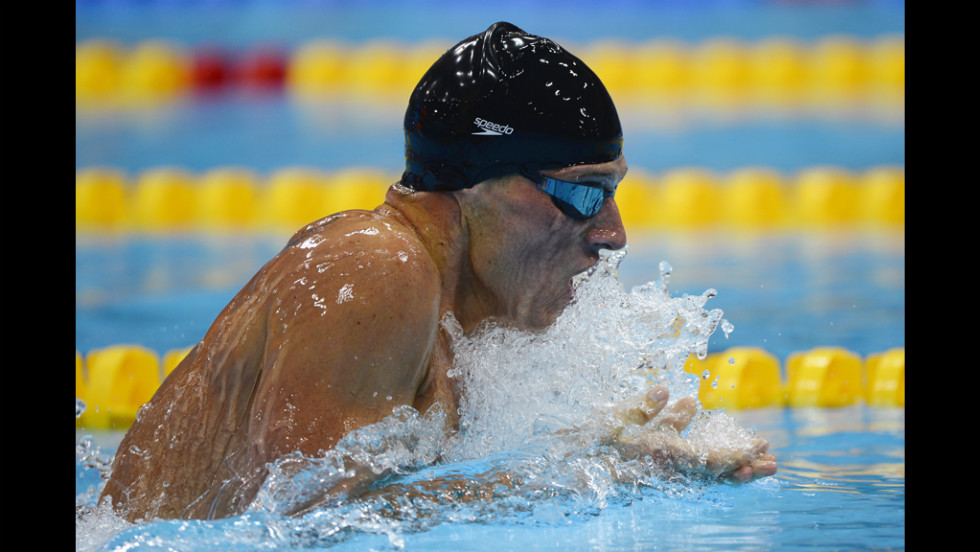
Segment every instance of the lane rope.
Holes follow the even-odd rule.
[[[197,174],[178,167],[155,167],[130,175],[111,167],[86,167],[76,171],[76,229],[81,233],[116,232],[158,233],[179,232],[294,230],[325,215],[349,209],[372,209],[383,202],[388,188],[400,175],[382,170],[358,166],[331,172],[307,167],[287,167],[262,175],[243,167],[219,167]],[[764,167],[745,167],[722,173],[696,167],[682,167],[656,174],[633,167],[617,191],[616,202],[627,229],[670,230],[717,228],[764,230],[846,227],[905,228],[905,167],[883,165],[857,171],[831,166],[808,167],[789,175]]]
[[[781,35],[750,41],[719,37],[692,43],[662,39],[634,42],[609,39],[580,44],[560,40],[595,70],[618,102],[680,101],[700,105],[724,105],[746,101],[776,105],[837,105],[861,99],[877,104],[904,105],[905,73],[905,34],[888,34],[866,39],[839,33],[807,41]],[[153,106],[190,95],[205,95],[228,90],[285,94],[298,101],[319,101],[353,95],[362,98],[404,100],[433,61],[453,43],[439,40],[409,43],[381,39],[355,44],[325,38],[308,41],[292,48],[263,45],[236,50],[213,47],[190,48],[170,40],[148,39],[127,46],[110,39],[92,39],[76,43],[76,103],[78,107],[112,105]]]
[[[905,346],[863,356],[841,347],[821,347],[792,353],[782,362],[772,353],[757,347],[735,347],[709,355],[704,360],[691,356],[684,369],[700,378],[699,398],[706,409],[721,408],[735,410],[758,408],[844,407],[863,404],[873,407],[892,408],[905,406]],[[76,399],[85,403],[84,413],[76,419],[76,427],[92,429],[125,429],[133,423],[141,405],[148,401],[161,383],[190,351],[192,347],[167,351],[163,355],[140,345],[119,344],[89,351],[85,356],[76,350]]]

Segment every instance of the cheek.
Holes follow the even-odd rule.
[[[521,225],[511,222],[511,226],[514,230],[515,248],[524,259],[527,266],[545,270],[562,269],[565,262],[559,261],[568,256],[569,250],[573,243],[573,234],[559,212],[557,217],[550,212],[538,210],[534,212],[521,213],[516,220],[522,221]]]
[[[563,273],[568,263],[567,258],[576,241],[576,230],[571,220],[554,206],[550,198],[532,187],[526,187],[495,190],[480,198],[479,209],[474,210],[476,224],[471,227],[471,238],[479,244],[478,248],[486,254],[483,258],[494,266],[483,265],[499,277],[524,277],[549,280],[546,275],[557,272]]]

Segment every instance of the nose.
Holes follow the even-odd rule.
[[[600,210],[591,221],[591,226],[588,231],[586,237],[590,250],[597,252],[602,249],[619,250],[625,247],[627,238],[619,210],[614,198],[610,197],[605,199]]]

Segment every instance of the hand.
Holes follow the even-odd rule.
[[[623,424],[615,429],[604,443],[612,445],[624,459],[649,458],[669,473],[676,473],[692,477],[699,477],[739,484],[775,474],[778,467],[774,456],[768,452],[768,443],[765,439],[753,437],[743,446],[732,448],[710,448],[681,437],[681,433],[691,422],[698,410],[695,400],[690,397],[682,398],[665,410],[669,391],[663,386],[656,386],[644,395],[623,403],[615,411],[616,419]]]

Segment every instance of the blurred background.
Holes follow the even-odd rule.
[[[436,0],[77,0],[76,9],[76,357],[117,344],[136,344],[162,356],[195,344],[227,302],[301,225],[340,209],[375,207],[404,167],[402,120],[409,93],[429,64],[454,43],[501,20],[555,40],[588,63],[606,83],[620,111],[630,172],[616,196],[630,236],[630,252],[619,273],[627,288],[659,278],[661,260],[673,266],[670,287],[675,295],[718,290],[709,307],[721,308],[736,331],[712,337],[712,347],[757,346],[782,359],[809,347],[836,346],[863,356],[899,347],[904,351],[905,14],[903,1],[652,0],[447,2]]]

